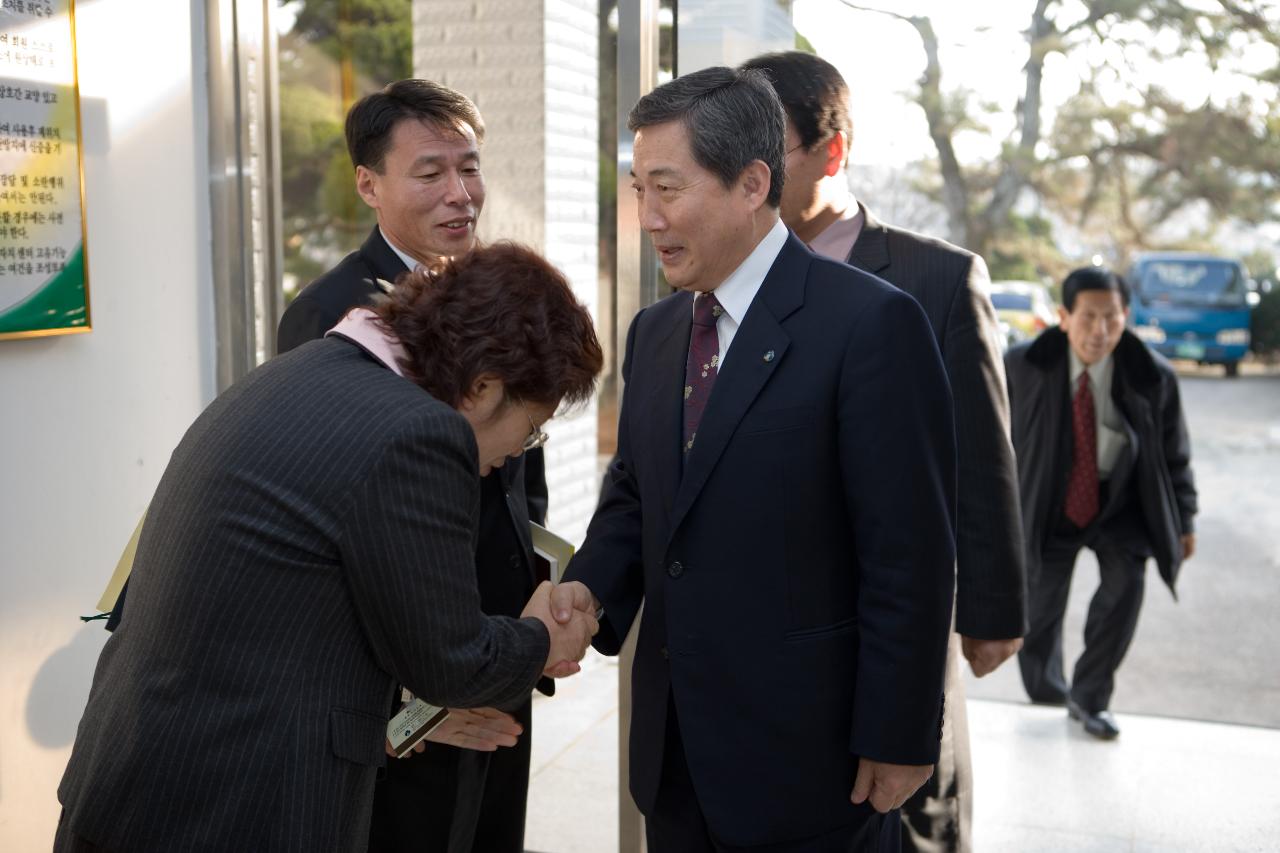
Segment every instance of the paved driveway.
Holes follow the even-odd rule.
[[[1135,640],[1119,672],[1112,708],[1121,711],[1280,727],[1280,373],[1249,372],[1234,380],[1223,379],[1220,369],[1184,369],[1180,382],[1193,443],[1193,463],[1200,495],[1196,556],[1184,566],[1179,582],[1179,601],[1175,603],[1149,562],[1146,597]],[[1067,615],[1065,641],[1067,660],[1073,662],[1080,650],[1084,616],[1098,577],[1096,562],[1086,550],[1078,561]],[[1025,700],[1015,666],[1009,664],[981,681],[967,677],[970,697]]]

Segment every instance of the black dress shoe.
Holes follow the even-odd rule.
[[[1068,714],[1071,719],[1082,721],[1085,732],[1099,739],[1108,740],[1116,738],[1120,732],[1118,725],[1110,711],[1104,710],[1095,713],[1084,710],[1078,703],[1068,698],[1067,703]]]

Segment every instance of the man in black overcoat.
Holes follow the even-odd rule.
[[[1169,364],[1124,328],[1129,308],[1129,289],[1121,276],[1096,266],[1072,272],[1063,283],[1059,327],[1045,330],[1036,340],[1011,348],[1006,357],[1015,450],[1017,454],[1030,586],[1030,629],[1019,657],[1023,684],[1033,702],[1066,705],[1071,718],[1081,720],[1087,733],[1106,740],[1117,736],[1120,729],[1109,709],[1117,670],[1134,635],[1143,595],[1145,562],[1153,556],[1163,580],[1173,590],[1181,564],[1195,552],[1193,520],[1198,506],[1190,460],[1190,444],[1175,374]],[[1085,546],[1096,552],[1101,582],[1090,604],[1085,629],[1085,646],[1068,683],[1063,667],[1062,626],[1076,554]]]

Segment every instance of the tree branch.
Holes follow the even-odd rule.
[[[1055,0],[1037,0],[1029,33],[1030,48],[1028,61],[1025,67],[1025,89],[1017,107],[1021,132],[1017,148],[1006,157],[989,202],[980,217],[981,229],[979,234],[971,234],[972,244],[968,247],[980,253],[990,236],[1005,223],[1036,162],[1035,148],[1041,137],[1041,92],[1044,58],[1055,30],[1047,15],[1047,9]]]
[[[913,17],[883,9],[863,6],[853,3],[848,0],[839,0],[842,4],[856,11],[869,12],[881,14],[907,22],[913,22]]]
[[[1116,173],[1121,219],[1126,228],[1130,231],[1134,244],[1139,248],[1147,248],[1147,243],[1145,231],[1137,225],[1133,216],[1131,196],[1129,190],[1127,173],[1128,165],[1124,157],[1119,157],[1116,162]]]
[[[938,153],[940,171],[943,181],[943,203],[947,213],[950,238],[961,246],[971,244],[973,236],[970,215],[970,195],[967,181],[955,151],[952,135],[954,129],[948,116],[941,88],[942,69],[940,64],[938,39],[929,18],[924,16],[909,16],[886,10],[863,6],[844,0],[839,1],[855,11],[877,13],[908,23],[917,31],[926,55],[926,67],[920,79],[920,91],[917,101],[925,113],[929,133]]]

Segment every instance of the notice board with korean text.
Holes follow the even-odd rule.
[[[0,339],[76,333],[90,330],[79,104],[75,43],[74,0],[0,0]]]

